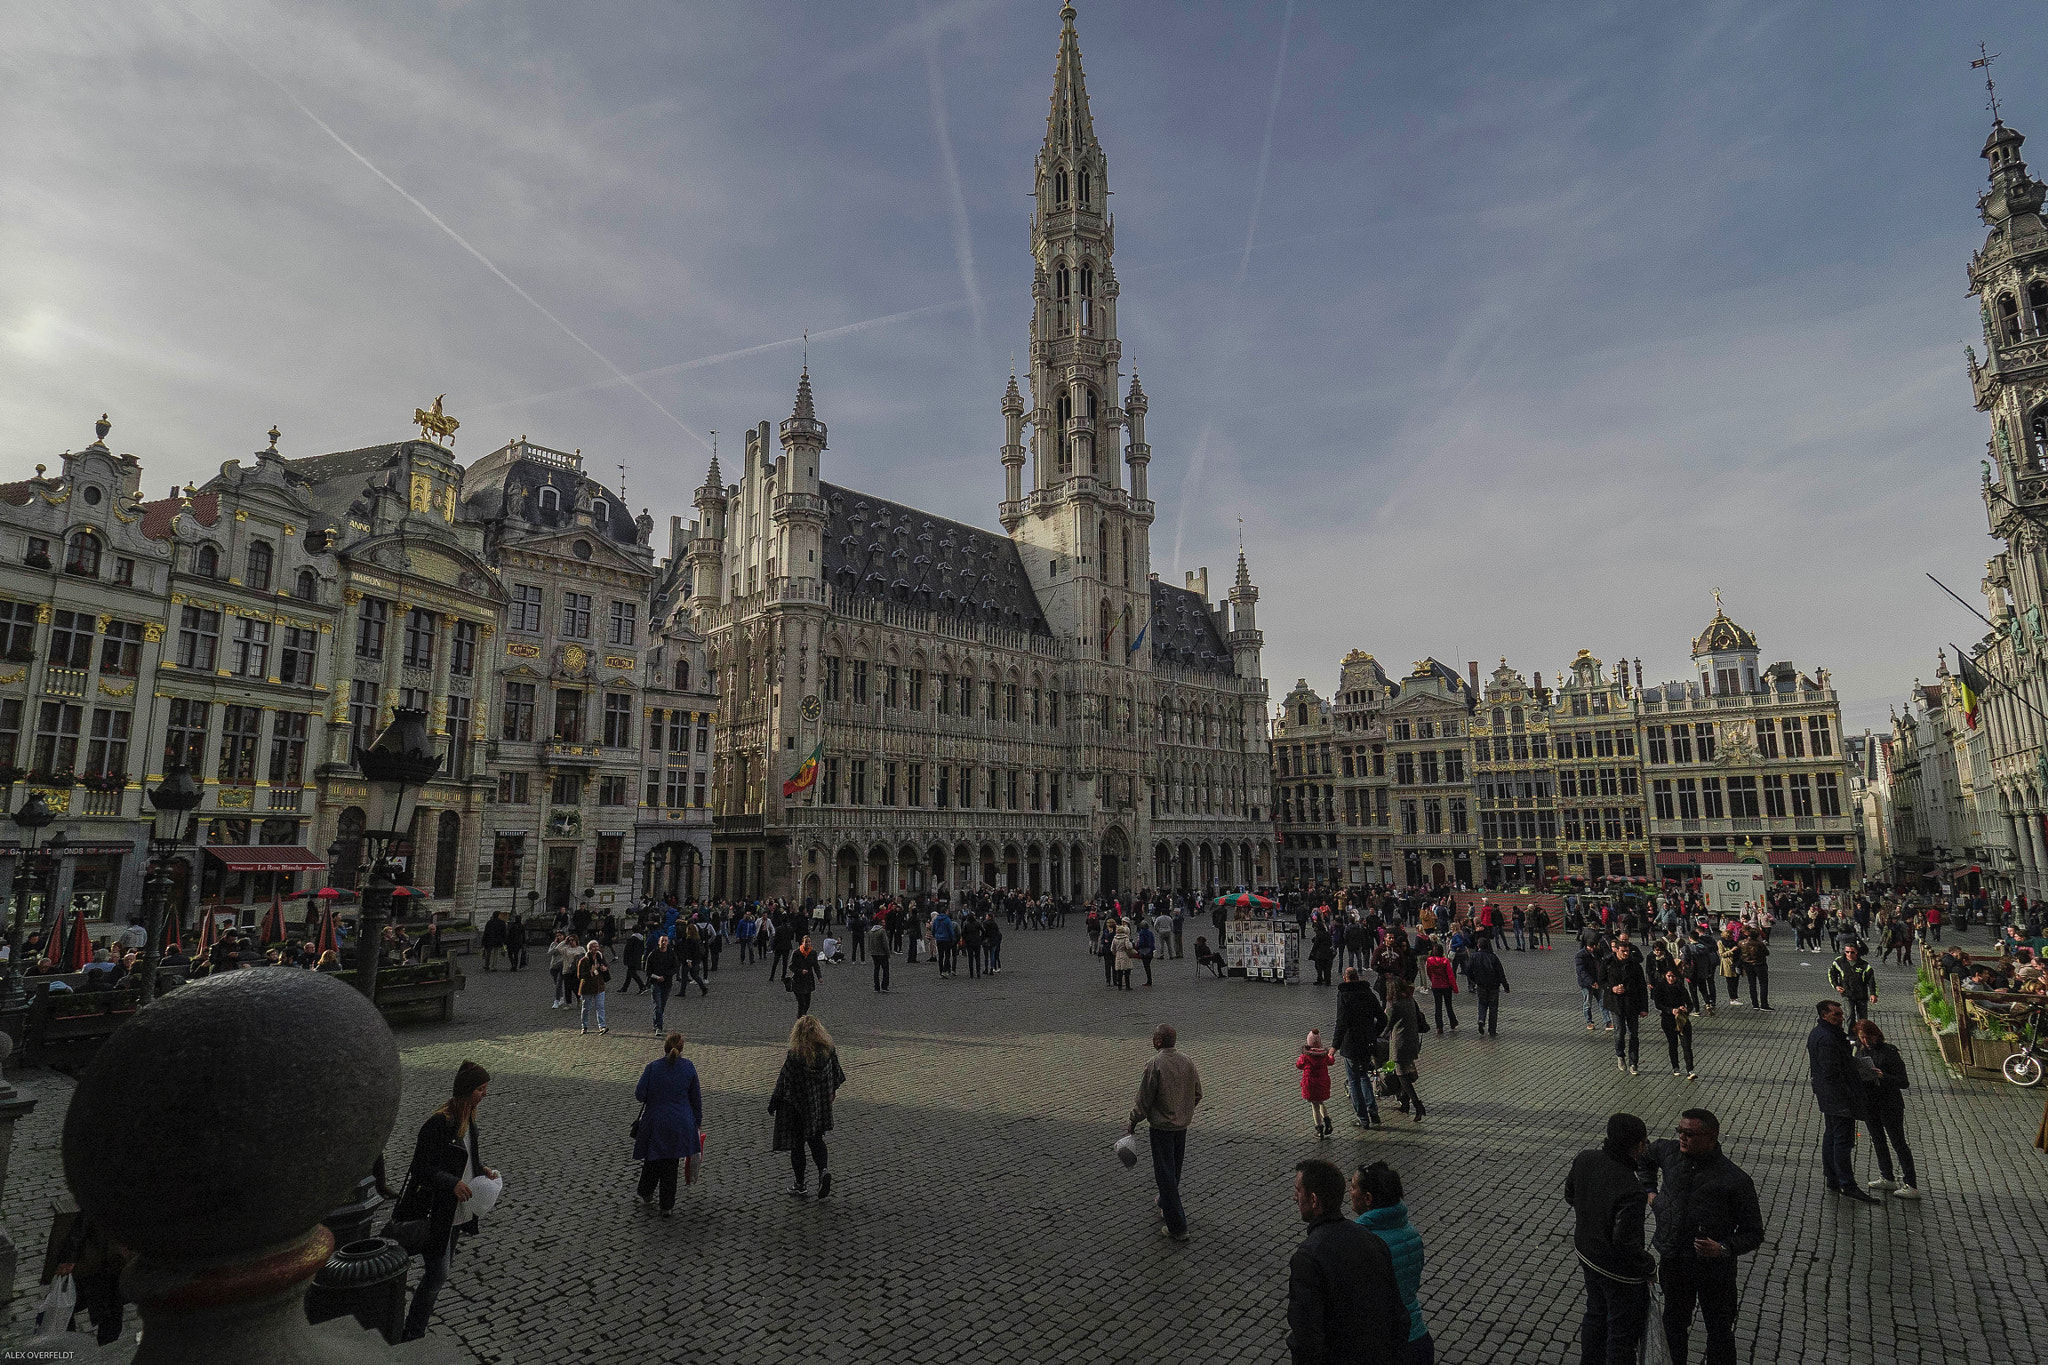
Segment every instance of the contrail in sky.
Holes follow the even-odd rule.
[[[631,382],[715,365],[801,344],[806,338],[796,336],[675,363],[616,378],[611,378],[473,408],[473,412],[490,412],[537,402],[599,390]],[[960,308],[969,304],[968,299],[957,299],[863,320],[808,334],[808,341],[814,343],[910,319]]]
[[[611,372],[617,380],[632,389],[708,451],[710,443],[671,412],[588,341],[512,279],[489,258],[429,208],[368,159],[273,75],[247,58],[205,20],[188,10],[191,17],[210,33],[237,60],[277,90],[340,147],[423,214],[434,225]]]
[[[1233,322],[1239,294],[1246,277],[1254,246],[1266,183],[1275,123],[1282,91],[1290,36],[1294,0],[1287,0],[1263,139],[1247,233],[1237,274],[1231,288],[1225,315],[1226,327]],[[1175,570],[1179,570],[1188,510],[1204,471],[1213,418],[1206,418],[1183,480],[1175,528],[1174,557]]]
[[[938,59],[936,26],[926,25],[922,35],[933,123],[938,143],[949,196],[956,258],[969,302],[978,346],[986,353],[983,303],[974,264],[970,225],[957,161],[951,141],[943,86]]]

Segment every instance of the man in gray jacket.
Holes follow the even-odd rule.
[[[1187,1130],[1203,1094],[1196,1066],[1176,1050],[1177,1032],[1171,1025],[1162,1023],[1154,1029],[1151,1040],[1156,1052],[1144,1070],[1125,1133],[1132,1136],[1139,1121],[1147,1122],[1158,1197],[1157,1205],[1165,1220],[1159,1234],[1180,1242],[1188,1240],[1186,1218],[1179,1191]]]

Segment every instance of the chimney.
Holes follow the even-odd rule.
[[[1478,668],[1477,660],[1468,662],[1468,676],[1472,691],[1475,696],[1479,693]]]
[[[1642,666],[1639,657],[1634,660],[1635,683],[1639,692],[1643,684]]]
[[[1541,693],[1543,687],[1542,676],[1540,671],[1533,674],[1533,687],[1536,692]]]
[[[1197,570],[1186,571],[1185,578],[1186,589],[1200,596],[1206,606],[1209,600],[1208,573],[1206,566]]]
[[[669,556],[673,559],[679,559],[683,557],[685,545],[684,537],[683,518],[679,515],[671,515]]]

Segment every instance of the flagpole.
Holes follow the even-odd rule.
[[[2026,698],[2012,682],[1997,672],[1981,658],[1969,665],[1984,672],[1993,680],[2004,686],[2012,697],[2044,721],[2048,721],[2048,715]],[[1968,657],[1962,650],[1951,642],[1951,648],[1957,651],[1959,662]]]

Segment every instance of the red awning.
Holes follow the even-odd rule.
[[[258,871],[279,872],[326,869],[327,863],[323,858],[304,847],[255,845],[229,845],[225,846],[207,846],[206,850],[226,868],[235,871]]]

